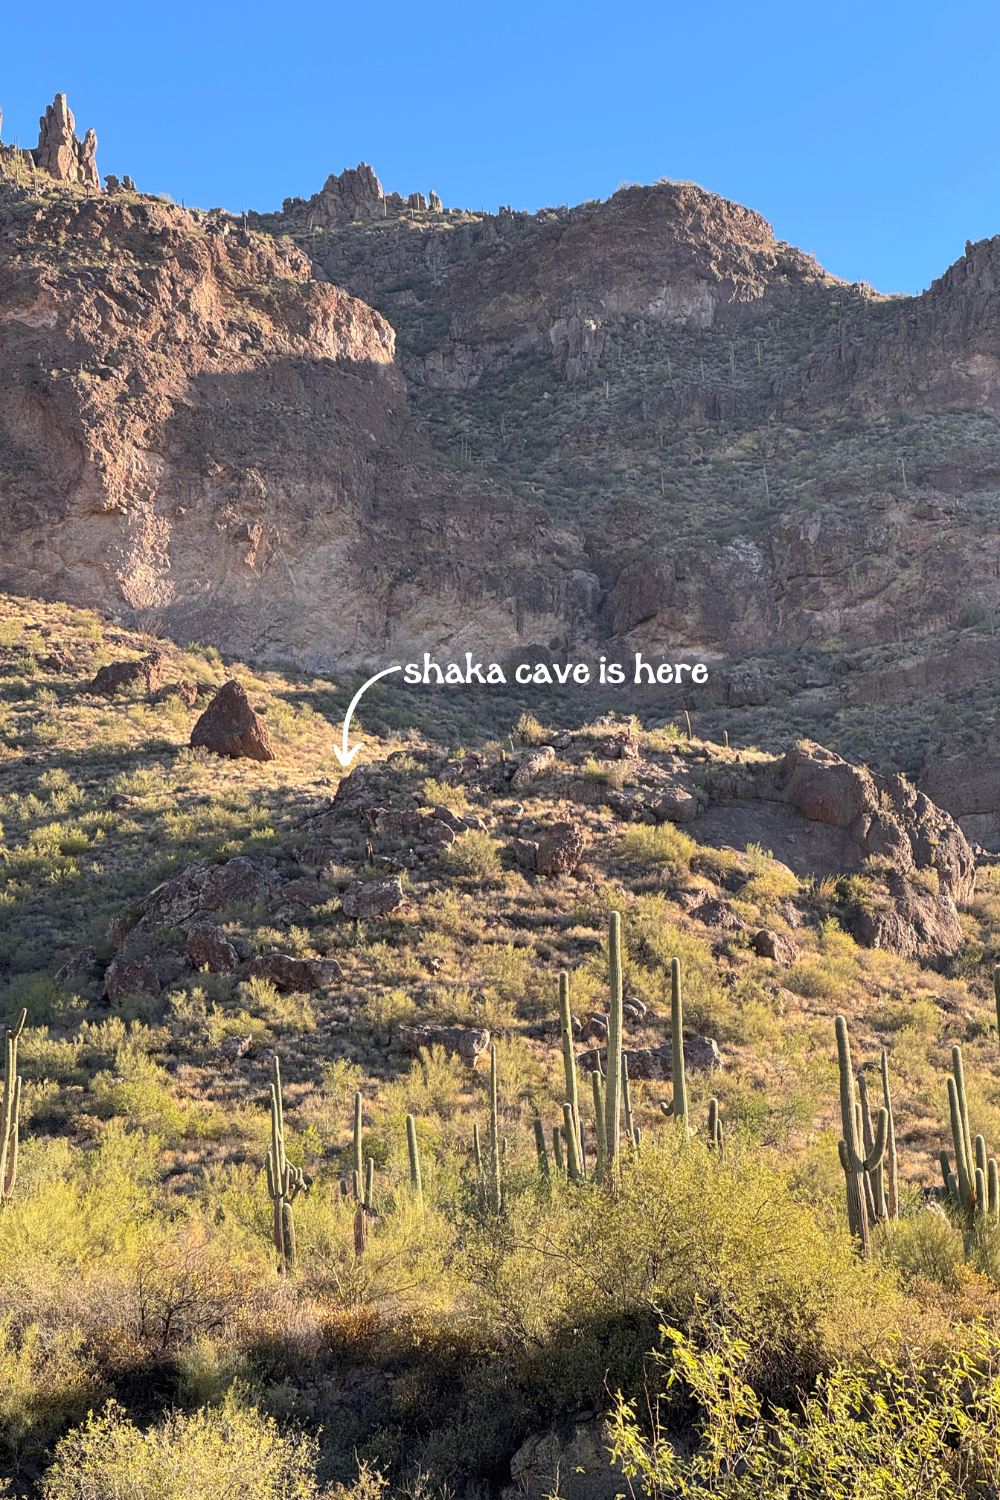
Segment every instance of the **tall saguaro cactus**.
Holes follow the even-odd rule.
[[[622,1093],[623,980],[621,942],[621,918],[617,911],[610,915],[609,932],[609,970],[610,994],[607,1042],[607,1071],[605,1091],[605,1150],[607,1167],[614,1173],[619,1150]]]
[[[674,957],[671,963],[671,1034],[673,1089],[673,1117],[687,1127],[689,1112],[683,1044],[683,1015],[679,958]]]
[[[287,1160],[285,1152],[282,1094],[279,1062],[276,1055],[272,1060],[271,1103],[271,1144],[266,1161],[268,1189],[273,1203],[273,1237],[281,1271],[285,1273],[294,1267],[296,1252],[292,1203],[300,1193],[308,1192],[309,1181],[302,1169],[291,1165]]]
[[[2,1119],[2,1140],[0,1144],[0,1201],[5,1207],[13,1195],[16,1183],[19,1141],[19,1122],[22,1087],[22,1079],[17,1073],[17,1053],[18,1041],[26,1020],[26,1010],[22,1010],[15,1027],[6,1029],[3,1086]]]
[[[491,1122],[490,1158],[492,1201],[491,1205],[496,1213],[500,1212],[502,1204],[501,1161],[501,1149],[499,1131],[497,1049],[495,1042],[491,1046],[491,1068],[490,1091]]]
[[[864,1177],[880,1165],[885,1151],[888,1128],[888,1113],[884,1108],[880,1109],[871,1149],[862,1155],[860,1108],[856,1099],[847,1023],[843,1015],[838,1015],[835,1022],[840,1080],[840,1097],[843,1135],[838,1144],[840,1160],[845,1173],[848,1217],[851,1232],[859,1239],[863,1256],[870,1254],[869,1217]]]

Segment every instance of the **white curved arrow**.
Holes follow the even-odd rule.
[[[348,751],[348,738],[350,721],[359,701],[366,690],[380,678],[403,669],[400,665],[396,665],[379,672],[365,682],[356,692],[349,705],[345,716],[343,730],[343,750],[334,745],[334,751],[341,765],[345,767],[349,765],[354,757],[363,746],[361,741]]]

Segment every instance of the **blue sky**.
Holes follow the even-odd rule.
[[[890,291],[919,291],[963,252],[965,241],[1000,232],[1000,10],[982,3],[734,4],[514,0],[502,6],[442,0],[370,0],[364,5],[316,0],[312,6],[184,0],[144,7],[113,0],[49,0],[39,36],[39,13],[24,5],[8,11],[0,70],[3,140],[35,145],[38,115],[57,90],[66,91],[80,130],[96,127],[100,171],[132,174],[140,188],[206,206],[276,208],[285,196],[315,192],[329,173],[367,159],[389,191],[438,190],[447,206],[536,207],[607,196],[624,180],[689,179],[763,212],[781,237],[815,254],[834,273]]]

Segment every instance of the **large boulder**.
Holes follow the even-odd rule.
[[[418,1055],[421,1049],[440,1045],[448,1055],[457,1055],[470,1067],[475,1067],[478,1059],[490,1045],[491,1035],[487,1029],[423,1025],[399,1026],[399,1038],[404,1050],[413,1055]]]
[[[104,975],[104,994],[111,1004],[116,1004],[131,995],[143,994],[152,997],[159,995],[161,988],[159,977],[151,964],[145,960],[129,958],[119,955],[111,961]]]
[[[189,928],[186,946],[187,956],[198,970],[206,969],[214,973],[228,973],[235,969],[239,961],[237,951],[221,928],[210,922],[195,922]]]
[[[137,661],[124,661],[107,664],[99,669],[90,685],[90,691],[95,694],[111,697],[119,693],[134,690],[154,693],[161,688],[163,673],[163,657],[158,653],[153,653]]]
[[[847,830],[863,815],[876,813],[880,800],[871,773],[865,768],[852,765],[834,753],[811,741],[803,741],[794,746],[786,755],[782,768],[783,799],[809,819]]]
[[[275,758],[265,723],[252,708],[245,690],[239,682],[232,680],[223,685],[194,725],[190,740],[191,747],[202,747],[218,755],[230,758],[248,758],[261,762],[268,762]]]
[[[543,876],[553,876],[574,873],[579,865],[587,845],[587,833],[581,826],[568,822],[556,824],[541,834],[538,840],[535,861],[536,872]]]
[[[770,928],[764,928],[757,931],[753,940],[754,950],[759,957],[768,959],[782,965],[788,965],[795,962],[799,956],[798,946],[790,939]]]
[[[455,840],[457,830],[435,812],[421,811],[396,811],[385,809],[378,812],[374,820],[374,831],[386,837],[414,839],[422,845],[433,844],[449,847]]]
[[[342,897],[342,909],[345,915],[352,919],[369,920],[387,915],[404,903],[401,879],[398,875],[363,883],[358,883],[349,888]]]
[[[519,762],[509,783],[514,790],[520,790],[529,784],[554,764],[557,754],[551,745],[545,745],[526,754]]]
[[[294,991],[306,991],[328,987],[343,977],[341,966],[333,959],[301,959],[279,952],[253,958],[249,966],[250,976],[270,980],[279,990]]]

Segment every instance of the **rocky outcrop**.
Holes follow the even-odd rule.
[[[75,133],[75,121],[64,93],[58,93],[41,118],[38,146],[33,154],[36,167],[61,182],[79,183],[100,191],[100,179],[96,164],[97,137],[93,129],[88,129],[82,143]]]
[[[976,863],[965,837],[953,819],[900,776],[878,776],[807,740],[790,749],[779,770],[782,799],[812,821],[846,831],[861,860],[879,858],[889,861],[898,874],[933,869],[944,895],[957,904],[966,904],[973,896]]]
[[[842,888],[843,918],[860,943],[918,956],[926,963],[941,964],[957,952],[963,941],[957,908],[972,901],[976,862],[965,836],[953,818],[899,775],[880,776],[811,741],[800,741],[782,758],[768,758],[747,766],[724,761],[705,773],[703,790],[710,803],[691,828],[700,839],[743,850],[753,842],[769,849],[799,877],[862,875],[862,885]],[[692,906],[691,915],[709,921],[712,907],[723,908],[724,901]]]
[[[246,758],[267,763],[275,758],[265,723],[253,709],[244,688],[239,682],[232,680],[223,685],[193,727],[190,739],[191,747],[203,747],[214,754],[231,758]]]
[[[440,1026],[417,1025],[413,1026],[400,1026],[398,1034],[400,1042],[405,1051],[415,1056],[424,1048],[442,1047],[447,1055],[459,1056],[468,1067],[474,1068],[479,1058],[490,1045],[491,1035],[487,1029]]]
[[[627,1064],[629,1078],[633,1080],[664,1081],[672,1078],[672,1047],[668,1044],[659,1047],[642,1049],[624,1049],[622,1054]],[[722,1058],[716,1041],[712,1038],[697,1036],[684,1037],[685,1068],[691,1073],[710,1072],[722,1068]],[[602,1070],[606,1072],[607,1051],[606,1047],[578,1054],[577,1065],[587,1071],[595,1071],[599,1056]]]
[[[119,951],[129,956],[147,951],[158,929],[176,927],[187,933],[193,923],[230,907],[271,902],[277,895],[280,883],[273,870],[245,856],[238,856],[219,866],[198,861],[162,883],[113,919],[108,929],[108,938]]]

